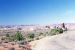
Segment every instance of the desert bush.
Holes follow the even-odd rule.
[[[22,34],[20,33],[22,32],[17,31],[17,33],[15,35],[15,39],[19,41],[24,40],[24,38]]]
[[[30,33],[29,35],[28,33],[28,38],[34,38],[35,34],[34,36],[34,33]]]
[[[54,35],[63,33],[63,29],[62,28],[58,28],[56,29],[51,29],[50,33],[48,34],[53,35]]]
[[[10,37],[10,36],[7,32],[6,37]]]
[[[63,33],[63,29],[62,28],[58,28],[57,30],[59,33]]]
[[[35,40],[39,40],[39,37],[38,37],[36,38],[35,39]]]
[[[43,35],[42,31],[40,34],[39,32],[39,36]]]
[[[33,33],[28,33],[26,37],[26,40],[29,41],[29,42],[34,40],[35,34]]]

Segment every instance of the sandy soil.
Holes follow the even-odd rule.
[[[53,36],[50,37],[50,36],[45,37],[45,38],[35,41],[31,42],[32,46],[32,49],[35,50],[75,50],[75,30],[70,30],[72,31],[68,31],[62,34]]]

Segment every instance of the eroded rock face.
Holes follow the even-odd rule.
[[[51,37],[49,36],[39,40],[32,42],[30,43],[33,43],[32,47],[33,45],[32,49],[35,50],[75,50],[75,31],[69,31],[67,32],[66,32],[63,34],[52,36]]]

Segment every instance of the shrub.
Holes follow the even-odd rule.
[[[58,28],[56,29],[51,29],[50,34],[50,35],[54,35],[58,34],[63,33],[63,29],[62,28]]]
[[[30,33],[29,35],[28,33],[28,38],[32,38],[30,39],[34,38],[34,33]]]
[[[60,33],[63,33],[63,29],[61,28],[60,28],[56,30]]]
[[[24,38],[22,34],[20,34],[22,33],[18,31],[15,36],[15,39],[19,41],[24,40]]]
[[[29,42],[33,41],[35,36],[35,34],[33,33],[28,33],[26,37],[26,40]]]
[[[6,37],[10,37],[10,36],[7,32]]]
[[[42,31],[40,34],[39,32],[39,36],[43,35]]]

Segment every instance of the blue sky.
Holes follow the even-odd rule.
[[[43,24],[58,23],[64,22],[67,23],[75,23],[75,0],[0,0],[0,24],[8,25],[9,24]]]

